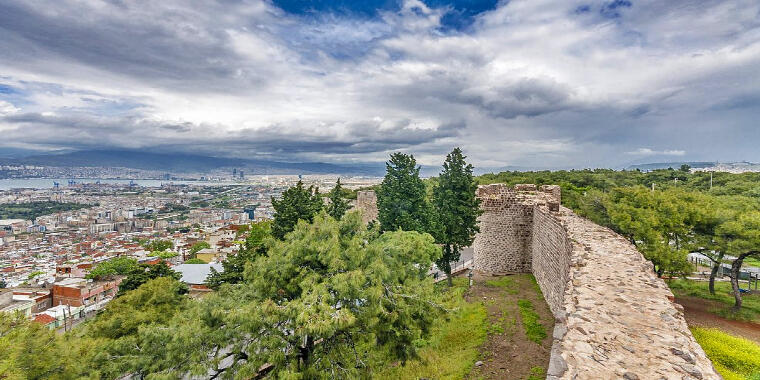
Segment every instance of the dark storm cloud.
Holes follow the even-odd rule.
[[[156,142],[182,149],[192,146],[200,147],[208,153],[219,153],[221,148],[228,152],[232,148],[243,153],[253,152],[282,159],[313,152],[328,153],[373,153],[397,149],[455,136],[464,125],[458,123],[442,125],[432,129],[416,128],[407,121],[388,128],[372,121],[368,121],[347,126],[343,133],[323,132],[316,126],[305,127],[299,126],[274,125],[256,129],[247,129],[214,133],[216,127],[212,125],[195,125],[188,123],[174,124],[157,122],[130,117],[118,118],[102,118],[84,114],[71,114],[63,116],[54,116],[35,113],[23,113],[0,117],[0,123],[6,123],[15,127],[4,132],[4,137],[17,142],[54,147],[65,146],[80,149],[111,147],[122,148],[142,148],[154,146]],[[198,134],[204,134],[200,140]]]
[[[0,3],[0,150],[15,146],[83,149],[96,147],[189,149],[220,155],[257,154],[285,159],[297,157],[356,160],[382,160],[390,150],[419,151],[421,160],[436,163],[454,145],[462,145],[476,164],[540,166],[613,166],[634,156],[678,154],[683,159],[720,159],[720,155],[760,161],[754,137],[760,93],[760,4],[753,0],[657,1],[567,1],[531,0],[460,2],[402,0],[388,7],[346,2],[317,2],[321,7],[304,7],[304,2],[234,1],[59,1],[40,2],[8,1]],[[335,11],[340,4],[361,9],[348,12]]]

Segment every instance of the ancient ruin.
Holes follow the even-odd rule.
[[[477,235],[474,244],[474,270],[486,274],[503,274],[518,272],[533,273],[555,318],[554,341],[546,379],[721,379],[689,330],[680,305],[673,303],[673,296],[665,283],[655,275],[651,264],[623,237],[576,215],[570,210],[560,206],[560,191],[558,186],[517,185],[513,187],[496,184],[479,187],[477,195],[482,201],[483,214],[479,219],[481,232]]]
[[[377,201],[377,197],[375,192],[371,190],[366,191],[358,191],[355,206],[357,209],[362,210],[362,218],[364,223],[367,223],[373,220],[377,220],[378,214]]]
[[[688,328],[680,305],[673,302],[673,295],[665,283],[654,274],[653,267],[630,242],[610,229],[595,224],[560,206],[561,194],[559,186],[515,185],[494,184],[479,187],[477,194],[484,212],[479,219],[480,232],[474,240],[473,270],[485,275],[504,275],[512,273],[532,273],[555,317],[552,351],[547,376],[549,380],[564,379],[721,379]],[[359,192],[356,206],[365,214],[365,221],[377,219],[376,197],[373,191]]]

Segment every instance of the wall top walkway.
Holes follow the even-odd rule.
[[[571,263],[565,295],[565,320],[558,323],[554,333],[555,342],[548,378],[577,379],[720,379],[712,364],[692,335],[684,319],[682,306],[672,302],[673,296],[666,284],[654,274],[652,264],[644,258],[629,241],[607,228],[602,227],[576,215],[564,207],[554,214],[563,225],[572,244]]]

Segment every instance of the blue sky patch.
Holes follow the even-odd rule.
[[[300,16],[319,16],[325,14],[332,14],[340,16],[363,18],[377,18],[380,12],[387,11],[395,12],[401,9],[401,1],[389,0],[374,0],[360,1],[338,0],[273,0],[274,4],[288,13]],[[455,1],[447,0],[427,0],[423,3],[432,8],[445,8],[449,10],[441,21],[443,30],[463,30],[472,25],[476,17],[482,13],[495,9],[498,4],[498,0],[473,0],[467,1],[459,0]]]

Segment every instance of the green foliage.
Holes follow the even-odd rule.
[[[154,346],[142,346],[139,363],[148,363],[154,376],[173,378],[187,373],[205,376],[215,374],[223,378],[251,378],[264,363],[271,363],[273,378],[352,378],[369,375],[369,350],[384,350],[395,360],[407,360],[417,353],[416,341],[429,337],[433,319],[438,315],[432,281],[425,272],[439,252],[430,236],[413,232],[391,232],[373,238],[365,228],[358,213],[351,212],[338,222],[322,212],[311,225],[301,220],[285,241],[273,240],[267,255],[259,257],[254,264],[246,266],[245,283],[221,287],[219,291],[202,298],[190,309],[178,315],[168,328],[156,326],[141,327],[138,332],[139,339],[154,340]],[[227,369],[218,368],[222,360],[231,365]]]
[[[171,241],[158,239],[150,242],[145,245],[145,248],[150,251],[165,251],[173,247],[173,243]]]
[[[267,254],[266,240],[271,237],[271,221],[262,221],[264,222],[252,223],[249,229],[248,235],[243,246],[236,255],[228,256],[222,263],[224,271],[220,272],[211,267],[211,272],[207,278],[206,283],[209,288],[216,290],[224,283],[231,284],[237,284],[243,282],[244,278],[243,275],[247,264],[254,262],[256,258]]]
[[[192,258],[185,261],[184,264],[207,264],[207,262],[201,259],[197,258]]]
[[[327,207],[327,213],[336,220],[340,220],[349,208],[349,204],[345,197],[345,192],[344,192],[339,179],[338,179],[335,186],[328,194],[330,201]]]
[[[609,198],[605,205],[608,213],[610,222],[615,230],[630,239],[644,255],[648,259],[652,261],[658,274],[669,273],[682,274],[688,269],[688,263],[686,257],[688,253],[688,240],[691,235],[689,226],[694,224],[689,220],[699,212],[694,202],[687,198],[685,193],[678,190],[668,192],[654,191],[639,186],[630,188],[616,188],[610,193]]]
[[[208,242],[204,241],[199,241],[201,242],[194,243],[189,250],[189,256],[194,259],[197,253],[198,252],[203,249],[211,248],[210,244]]]
[[[536,343],[540,344],[547,335],[547,333],[544,327],[539,321],[539,316],[535,311],[531,302],[526,299],[518,300],[518,306],[521,318],[523,328],[528,339]]]
[[[747,379],[757,377],[760,373],[760,345],[747,339],[733,336],[713,328],[704,328],[696,327],[691,329],[694,336],[697,341],[702,347],[707,355],[712,361],[719,373],[726,379]]]
[[[478,349],[485,341],[489,324],[486,307],[480,302],[467,303],[463,296],[468,287],[466,278],[455,278],[453,288],[442,288],[443,296],[446,300],[445,305],[451,311],[441,316],[434,324],[430,337],[425,340],[425,344],[419,349],[419,359],[410,361],[402,366],[388,366],[394,360],[381,351],[375,352],[376,369],[371,376],[376,379],[418,379],[422,378],[439,379],[462,379],[467,377],[480,354]]]
[[[133,291],[128,292],[106,305],[105,309],[94,321],[87,325],[87,332],[91,337],[102,338],[116,339],[137,334],[139,327],[149,324],[167,324],[179,310],[187,306],[188,299],[181,295],[183,284],[171,277],[158,277],[147,282]]]
[[[126,275],[140,268],[139,267],[137,260],[133,258],[121,256],[123,257],[118,257],[99,263],[87,274],[86,278],[91,279],[100,280],[113,278],[117,275]]]
[[[401,153],[393,153],[386,165],[386,174],[377,194],[378,218],[382,231],[393,231],[397,230],[426,232],[430,232],[431,208],[426,199],[426,186],[419,176],[420,169],[413,155],[408,155]]]
[[[57,337],[55,333],[40,324],[30,321],[20,314],[0,313],[0,378],[19,380],[27,379],[76,378],[75,364],[68,361],[69,357],[66,353],[66,348]]]
[[[530,373],[528,380],[542,380],[546,378],[546,376],[544,368],[536,366],[531,368]]]
[[[8,203],[0,204],[0,219],[16,219],[33,220],[40,216],[92,207],[92,205],[75,203],[62,203],[50,201],[41,201],[43,202],[15,203]]]
[[[305,187],[300,179],[297,184],[284,192],[280,200],[272,199],[272,205],[275,211],[272,227],[272,235],[276,238],[281,240],[284,239],[285,235],[294,229],[299,220],[303,220],[309,223],[313,221],[314,216],[323,209],[323,202],[318,189],[313,186]]]
[[[163,260],[157,264],[141,264],[136,268],[130,271],[127,276],[119,285],[118,295],[120,296],[131,290],[137,289],[142,285],[153,279],[161,277],[168,277],[177,280],[181,279],[181,274],[172,270]],[[187,293],[187,288],[186,286],[179,290],[182,293]]]
[[[151,253],[153,254],[151,255],[156,256],[162,259],[167,259],[175,257],[177,257],[179,254],[175,252],[169,251],[155,251]]]
[[[730,282],[716,282],[715,287],[715,294],[710,294],[707,282],[697,281],[682,279],[666,281],[668,285],[676,297],[686,297],[684,296],[696,297],[717,302],[721,305],[710,311],[726,318],[760,322],[760,295],[756,294],[746,294],[742,295],[743,301],[741,312],[734,312],[731,307],[734,303],[734,299]]]
[[[437,180],[438,184],[433,191],[433,202],[435,213],[435,228],[436,242],[443,245],[443,254],[436,262],[437,267],[444,271],[451,281],[451,262],[459,261],[461,249],[472,244],[475,235],[479,230],[477,223],[477,218],[482,212],[479,207],[479,200],[476,196],[477,185],[474,180],[472,173],[473,167],[465,162],[465,157],[459,148],[455,148],[452,152],[448,154],[443,165],[443,169]]]
[[[87,337],[97,339],[101,342],[100,349],[93,352],[92,365],[86,366],[98,369],[104,378],[116,378],[127,372],[143,375],[152,372],[151,363],[145,360],[143,352],[157,349],[155,337],[139,333],[144,329],[153,328],[165,328],[180,313],[188,307],[189,300],[180,294],[186,291],[185,285],[170,277],[161,277],[150,280],[135,290],[131,291],[109,303],[104,311],[91,323],[86,326],[85,331]]]

